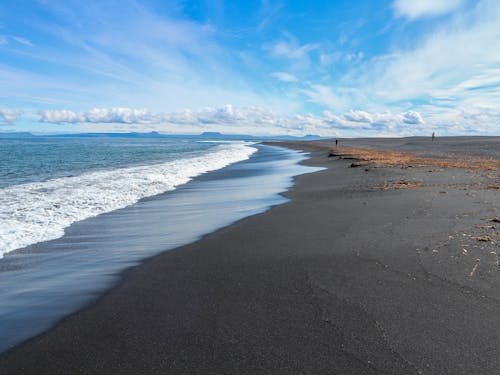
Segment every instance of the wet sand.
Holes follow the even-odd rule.
[[[125,273],[123,282],[86,309],[65,319],[49,331],[0,356],[0,374],[177,373],[222,374],[249,373],[408,374],[497,374],[500,367],[500,272],[498,262],[500,223],[490,220],[500,216],[500,171],[420,165],[382,165],[371,162],[352,167],[359,160],[330,156],[333,141],[280,143],[284,146],[312,152],[306,164],[326,167],[324,171],[299,176],[294,187],[286,194],[292,201],[217,231],[192,244],[160,255]],[[429,139],[367,140],[341,140],[342,147],[367,147],[424,153],[431,158],[455,157],[466,152],[470,157],[499,159],[500,138],[439,138],[432,144]]]

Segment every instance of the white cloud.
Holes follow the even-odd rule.
[[[301,91],[299,92],[308,97],[310,101],[327,107],[338,111],[342,111],[348,107],[349,97],[349,93],[345,91],[339,92],[343,90],[334,89],[328,85],[320,84],[312,84],[310,83],[306,89],[299,90]]]
[[[418,132],[420,128],[411,127],[408,125],[423,125],[424,121],[419,113],[415,111],[409,111],[401,113],[393,113],[388,111],[380,113],[376,112],[370,113],[365,111],[355,110],[351,110],[341,117],[335,115],[328,111],[324,111],[324,119],[336,127],[346,129],[363,129],[368,131],[385,132],[390,131],[397,135],[398,132],[405,133]]]
[[[185,109],[181,111],[160,113],[152,113],[146,110],[128,109],[129,108],[93,109],[86,112],[78,113],[68,110],[41,111],[40,121],[51,123],[112,124],[123,124],[127,125],[142,124],[150,127],[143,130],[153,130],[183,132],[219,131],[227,133],[246,134],[291,134],[296,135],[315,134],[325,136],[337,136],[341,134],[348,136],[361,136],[404,133],[409,134],[428,131],[422,128],[424,121],[418,112],[411,111],[401,113],[381,112],[350,111],[341,116],[325,111],[320,117],[311,114],[303,115],[283,115],[261,107],[234,107],[229,104],[222,107],[208,107],[198,110]]]
[[[500,110],[497,106],[481,105],[468,105],[464,107],[446,108],[447,109],[438,108],[429,108],[429,114],[426,119],[429,124],[429,129],[434,129],[441,134],[454,135],[458,134],[467,135],[500,135]]]
[[[412,20],[420,18],[438,16],[450,13],[459,9],[465,2],[465,0],[395,0],[393,5],[395,12],[398,16],[404,17]]]
[[[484,130],[498,135],[498,121],[494,109],[500,107],[500,51],[496,46],[500,37],[500,2],[496,0],[473,0],[474,6],[466,6],[465,1],[447,0],[391,1],[398,16],[413,20],[447,13],[451,16],[420,25],[410,25],[402,20],[391,20],[388,30],[403,30],[402,34],[390,38],[390,51],[385,55],[372,55],[379,50],[378,45],[358,53],[364,46],[354,33],[342,33],[343,47],[323,39],[322,45],[285,33],[257,52],[244,42],[234,49],[222,44],[220,30],[207,23],[192,21],[172,15],[159,14],[145,4],[131,0],[123,0],[113,13],[105,2],[94,1],[90,7],[87,3],[47,1],[48,12],[64,16],[67,22],[49,23],[42,17],[35,19],[33,31],[39,32],[36,48],[22,48],[23,58],[31,58],[32,64],[14,65],[8,58],[0,66],[0,101],[23,108],[63,108],[100,107],[86,112],[46,111],[40,114],[43,122],[77,123],[104,130],[142,123],[141,129],[159,125],[174,131],[213,129],[244,132],[248,129],[259,133],[315,131],[323,132],[348,131],[359,135],[384,133],[417,134],[435,127],[449,127],[450,134]],[[0,44],[8,42],[10,50],[20,43],[33,44],[27,39],[0,36]],[[320,108],[331,111],[329,115],[307,115],[305,110],[316,110]],[[236,61],[238,55],[246,55],[248,60],[243,70]],[[285,91],[279,81],[270,82],[269,71],[275,79],[291,83]],[[152,112],[143,109],[117,108],[122,105],[151,108]],[[279,110],[290,115],[279,115],[262,107]],[[185,106],[206,109],[174,111]],[[235,106],[218,107],[229,101]],[[37,63],[47,68],[37,70]],[[353,107],[364,111],[349,111]]]
[[[290,59],[301,59],[307,56],[309,52],[316,48],[315,46],[310,44],[300,45],[295,41],[280,41],[268,47],[268,49],[272,56],[277,57],[282,57]]]
[[[344,56],[345,61],[349,63],[353,63],[361,61],[364,57],[364,53],[361,51],[360,51],[356,53],[349,53]]]
[[[250,107],[234,108],[232,105],[228,104],[217,108],[209,107],[196,111],[187,109],[169,113],[163,113],[155,116],[157,121],[161,123],[173,124],[190,125],[202,127],[206,125],[216,125],[245,126],[250,124],[257,125],[268,123],[271,125],[275,123],[276,115],[271,111],[258,107]]]
[[[35,46],[34,45],[32,42],[25,38],[17,36],[12,36],[11,38],[17,42],[24,45],[31,47]]]
[[[67,109],[59,110],[45,110],[40,113],[40,121],[47,123],[112,123],[135,124],[141,124],[150,123],[156,121],[152,114],[148,110],[144,109],[116,108],[94,108],[86,112],[78,113]]]
[[[78,123],[84,121],[84,117],[70,110],[62,109],[64,110],[45,110],[40,112],[41,117],[40,118],[40,122],[53,123]]]
[[[354,88],[351,92],[343,93],[338,86],[330,89],[339,103],[346,103],[359,108],[370,109],[391,108],[395,111],[416,110],[425,117],[427,127],[450,127],[448,134],[464,134],[474,131],[478,134],[498,134],[500,128],[498,120],[492,116],[485,116],[482,123],[465,115],[483,110],[500,106],[500,49],[491,47],[497,45],[500,38],[500,2],[491,0],[481,0],[474,7],[459,13],[437,25],[432,33],[427,34],[406,49],[395,49],[389,54],[372,58],[364,62],[359,68],[354,68],[344,77],[342,82],[348,82]],[[420,119],[408,112],[404,121],[409,124],[421,124]],[[317,95],[316,102],[325,96]]]
[[[283,72],[275,72],[271,74],[271,76],[283,82],[296,82],[298,81],[297,77],[289,73]]]
[[[272,58],[288,60],[291,64],[291,68],[295,70],[306,69],[311,65],[311,52],[318,49],[320,45],[314,44],[301,44],[292,34],[285,33],[285,38],[277,42],[265,45],[264,48]]]
[[[6,37],[1,35],[0,36],[0,46],[5,45],[9,42],[8,41]]]
[[[415,111],[408,111],[402,114],[403,120],[404,123],[409,124],[422,124],[425,122],[424,121],[419,113]]]
[[[344,114],[344,118],[349,121],[357,122],[361,122],[372,123],[373,119],[372,115],[367,112],[363,111],[354,111],[352,110],[348,113]]]
[[[0,109],[0,122],[5,122],[10,123],[15,121],[23,112],[19,110],[4,109]]]
[[[106,108],[94,108],[84,114],[85,118],[85,122],[100,123],[124,123],[128,124],[135,123],[149,123],[154,121],[153,117],[149,111],[145,109],[116,108],[104,109]]]
[[[84,3],[76,1],[65,2],[55,1],[44,1],[44,16],[34,14],[30,22],[31,31],[37,33],[36,48],[23,48],[22,55],[30,64],[16,64],[8,59],[0,64],[0,101],[5,99],[28,108],[49,108],[44,101],[50,101],[52,108],[68,108],[87,106],[118,107],[123,103],[138,108],[146,107],[158,111],[166,109],[170,111],[187,106],[217,106],[229,101],[237,105],[266,105],[277,108],[294,109],[299,105],[271,92],[264,92],[259,88],[260,82],[256,83],[241,73],[239,67],[235,62],[239,50],[230,50],[221,43],[218,37],[221,30],[216,29],[210,21],[194,21],[180,16],[175,12],[158,12],[152,4],[130,0],[124,0],[117,2],[92,1]],[[16,42],[9,35],[8,42],[14,46],[24,42],[28,45],[33,42],[19,36]]]

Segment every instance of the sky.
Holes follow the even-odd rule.
[[[42,133],[153,131],[190,134],[209,131],[237,134],[273,135],[299,135],[312,134],[336,137],[438,135],[500,135],[500,0],[378,0],[259,1],[91,0],[1,0],[0,5],[0,131],[28,131]]]

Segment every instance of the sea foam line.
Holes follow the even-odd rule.
[[[185,158],[154,165],[123,168],[105,171],[85,173],[79,176],[58,178],[46,181],[12,186],[0,189],[0,258],[6,253],[36,243],[58,238],[64,235],[64,229],[76,222],[131,205],[143,198],[173,190],[178,186],[186,183],[200,174],[222,168],[236,162],[248,159],[257,150],[248,143],[239,142],[220,145],[201,156]]]

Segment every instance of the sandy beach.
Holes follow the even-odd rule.
[[[199,241],[156,256],[126,272],[121,283],[84,310],[67,317],[50,330],[0,355],[0,374],[278,374],[499,374],[500,365],[500,291],[500,137],[448,138],[418,138],[341,140],[338,148],[333,141],[281,142],[281,146],[311,152],[305,164],[326,169],[297,177],[294,185],[285,195],[290,201],[210,234]]]

